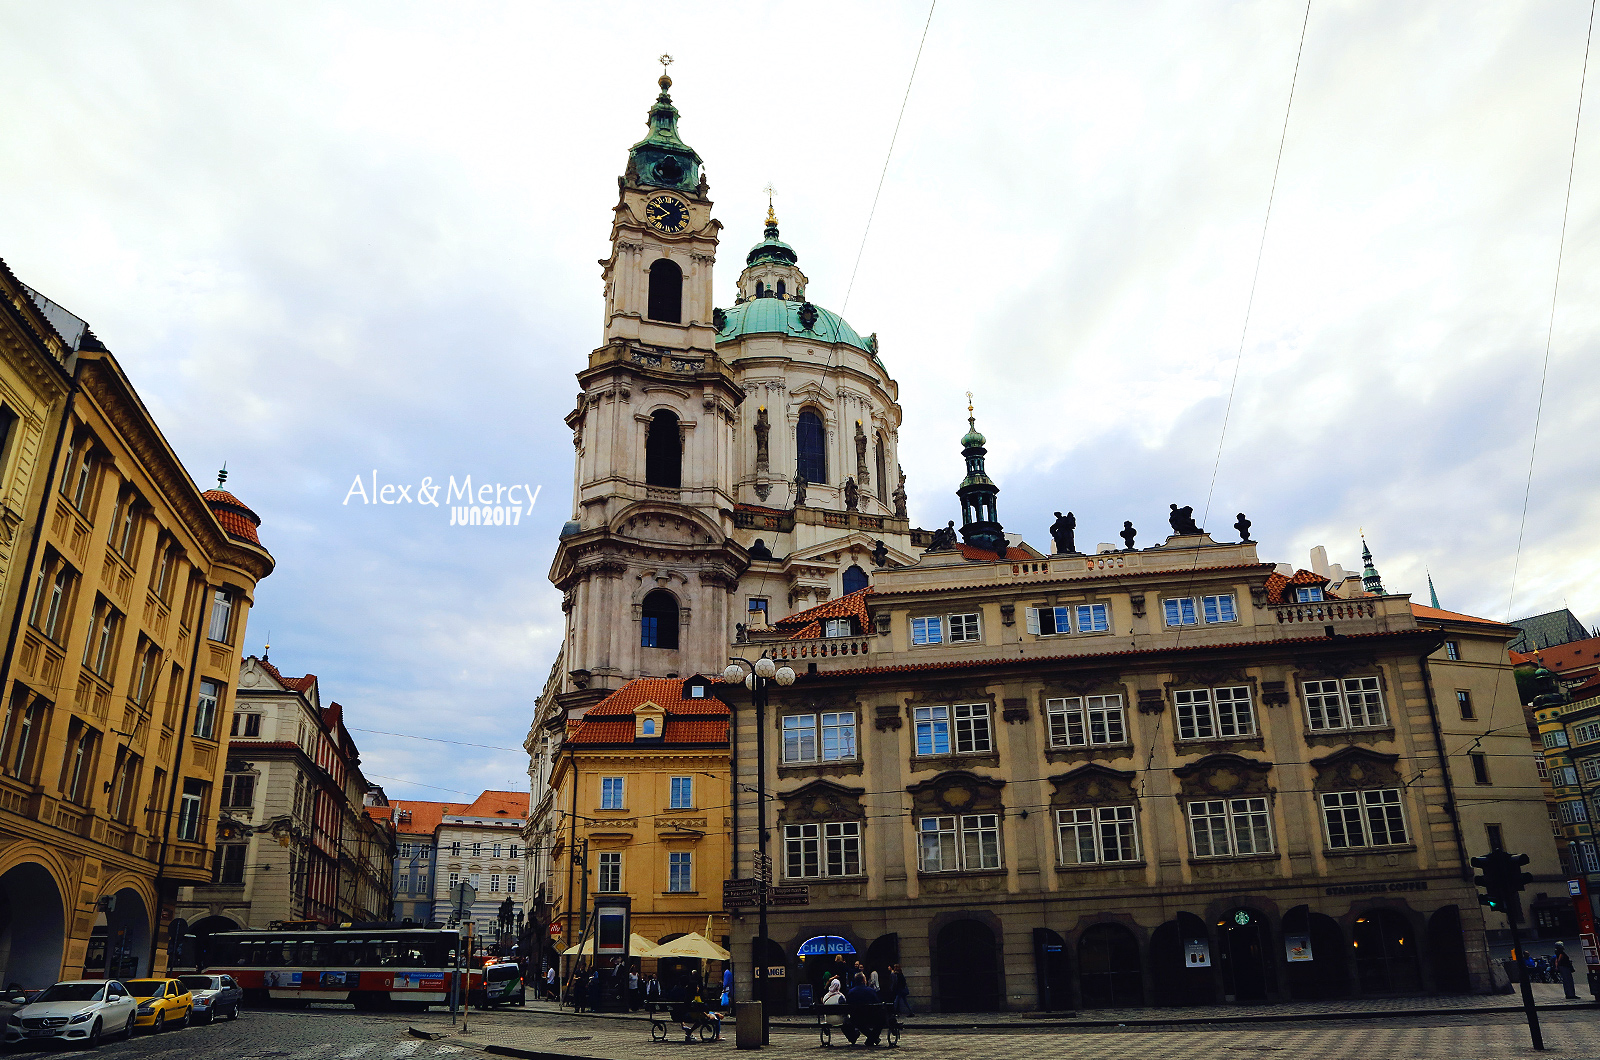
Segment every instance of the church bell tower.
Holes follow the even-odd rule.
[[[610,256],[600,260],[604,290],[603,339],[577,377],[582,389],[567,420],[575,447],[573,516],[563,528],[549,578],[562,592],[566,622],[564,691],[577,707],[638,676],[681,676],[721,669],[732,624],[730,596],[749,561],[744,548],[732,540],[734,425],[744,391],[716,351],[711,282],[721,224],[713,217],[702,160],[678,135],[679,113],[668,93],[673,82],[664,72],[647,120],[648,134],[630,148],[612,217]]]

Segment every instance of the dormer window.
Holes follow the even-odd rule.
[[[704,698],[706,689],[701,685],[692,685],[689,690],[689,694],[690,698]]]
[[[848,637],[854,635],[850,618],[835,618],[824,621],[824,637]]]
[[[1299,587],[1296,591],[1296,602],[1301,603],[1320,602],[1324,601],[1323,589],[1319,585],[1309,587]]]
[[[661,707],[653,702],[648,702],[638,707],[635,713],[635,740],[660,740],[663,735],[665,716]]]
[[[641,719],[640,735],[650,737],[657,735],[657,724],[656,719],[652,718]]]

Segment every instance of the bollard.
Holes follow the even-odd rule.
[[[736,1034],[736,1049],[758,1049],[762,1047],[763,1027],[763,1003],[754,1001],[735,1002]]]

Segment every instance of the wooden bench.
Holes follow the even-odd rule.
[[[646,1006],[649,1017],[651,1038],[655,1041],[691,1040],[696,1034],[700,1041],[711,1041],[720,1038],[720,1021],[712,1017],[709,1008],[702,1002],[647,1001]],[[686,1022],[691,1028],[682,1039],[677,1039],[673,1031],[683,1031]]]
[[[844,1035],[849,1046],[858,1044],[850,1039],[852,1031],[863,1045],[874,1046],[882,1044],[892,1047],[897,1046],[901,1035],[901,1025],[893,1003],[861,1004],[846,1003],[837,1005],[816,1005],[817,1023],[821,1045],[828,1048],[834,1045],[833,1036],[836,1032]],[[836,1025],[830,1017],[841,1021]]]

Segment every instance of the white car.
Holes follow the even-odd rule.
[[[14,1045],[27,1041],[56,1039],[96,1047],[105,1034],[121,1034],[131,1039],[134,1029],[136,1001],[120,981],[99,979],[58,982],[12,1013],[5,1026],[4,1043]]]

